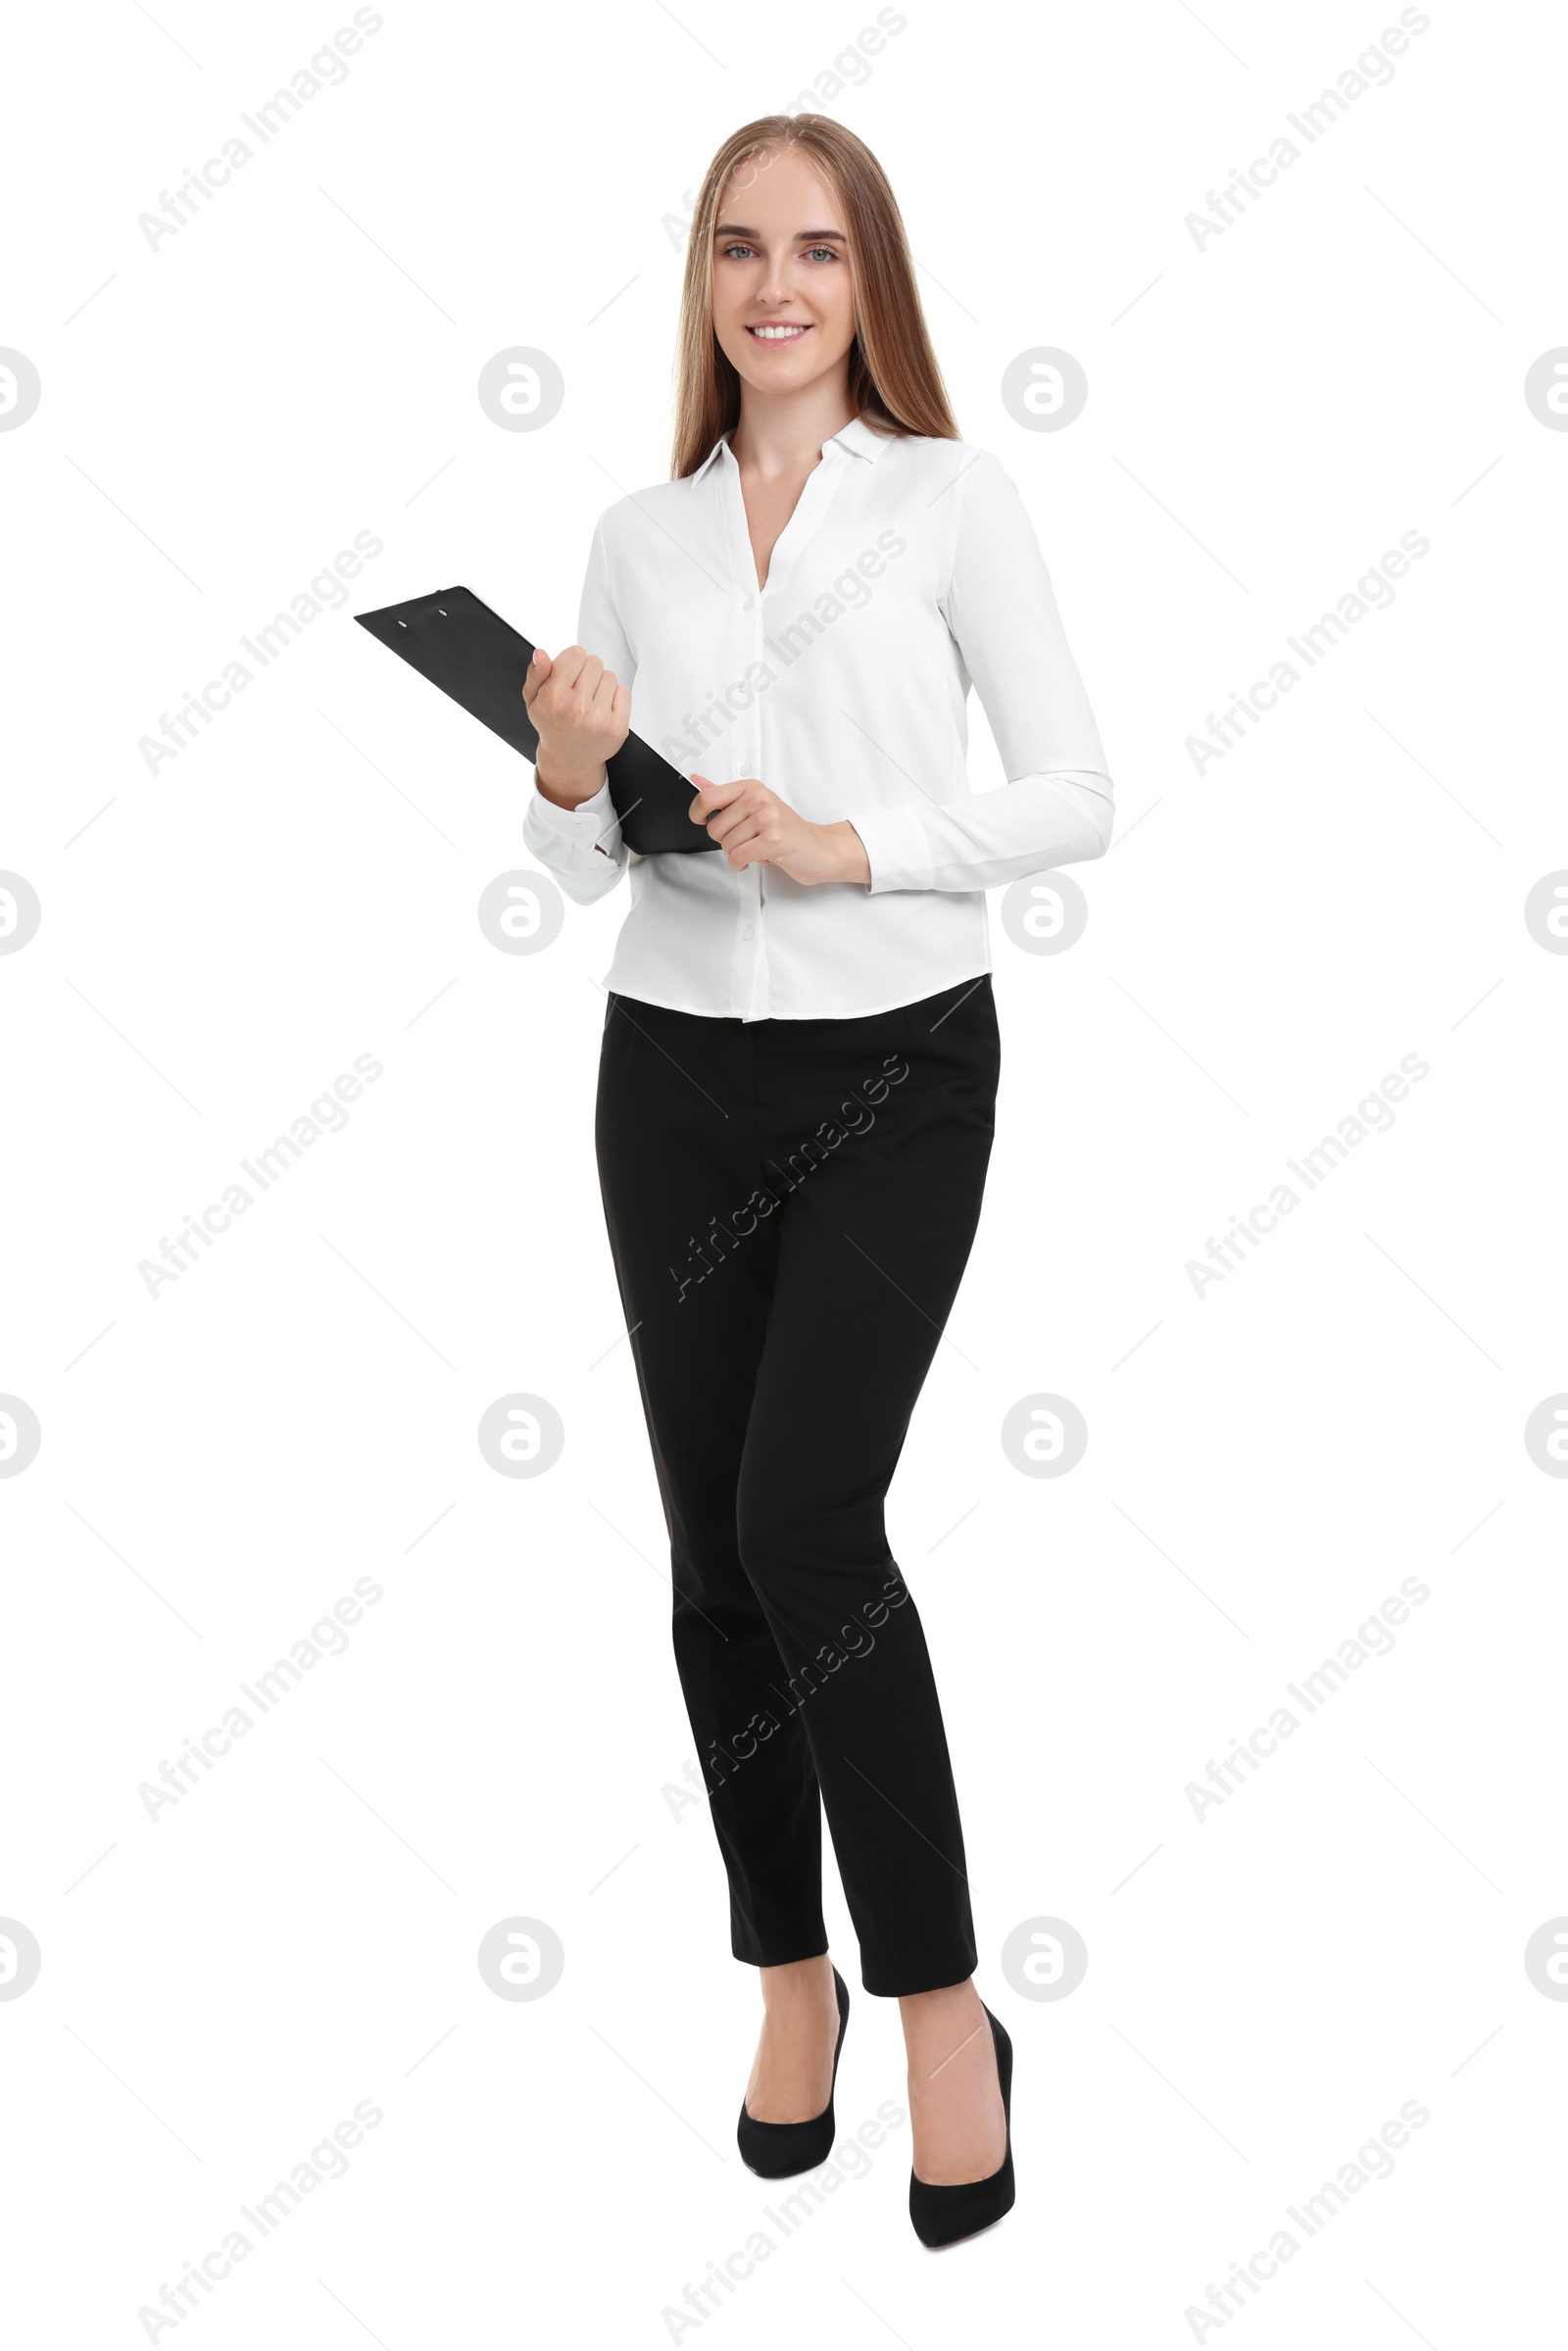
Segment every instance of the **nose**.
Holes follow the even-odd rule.
[[[771,308],[782,308],[792,299],[792,289],[785,274],[786,257],[780,253],[767,261],[759,291],[760,298]]]

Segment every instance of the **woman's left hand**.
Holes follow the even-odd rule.
[[[871,877],[867,854],[853,824],[847,819],[822,825],[807,820],[757,778],[715,783],[695,772],[690,780],[699,788],[689,812],[724,850],[731,869],[740,870],[753,864],[773,864],[803,886],[833,882],[869,884]]]

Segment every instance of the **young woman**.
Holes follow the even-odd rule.
[[[916,1608],[886,1543],[883,1500],[972,1244],[992,1141],[1000,1057],[984,890],[1108,847],[1112,785],[1028,514],[998,460],[959,440],[927,334],[900,213],[875,157],[837,122],[809,114],[749,123],[714,156],[695,212],[685,277],[672,479],[615,503],[598,520],[575,645],[534,661],[524,693],[540,742],[524,839],[578,902],[601,898],[629,867],[631,901],[609,976],[595,1131],[605,1213],[671,1543],[675,1655],[729,1884],[733,1954],[760,1971],[764,2021],[737,2130],[746,2162],[774,2178],[825,2161],[848,1993],[829,1958],[820,1903],[820,1810],[825,1810],[869,1993],[899,1997],[908,2059],[912,2224],[933,2246],[975,2232],[1011,2207],[1010,2042],[981,2000],[959,1816],[935,1683]],[[604,766],[629,731],[636,727],[699,787],[690,817],[718,849],[637,858],[622,844]],[[976,685],[1010,780],[976,798],[965,779],[965,697]]]

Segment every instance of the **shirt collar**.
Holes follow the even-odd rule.
[[[824,453],[836,444],[842,445],[849,453],[872,464],[887,446],[890,434],[873,430],[861,416],[852,419],[823,445]],[[730,433],[720,437],[691,478],[694,482],[702,479],[722,454],[732,457],[729,447]]]

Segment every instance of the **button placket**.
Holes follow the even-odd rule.
[[[738,575],[729,634],[732,648],[742,656],[734,674],[743,675],[755,661],[765,663],[766,611],[770,595],[785,586],[802,550],[819,529],[845,466],[854,461],[837,440],[827,443],[771,553],[764,588],[756,590],[756,570],[738,466],[726,441],[718,462],[730,510],[729,545]],[[736,984],[732,1001],[744,1017],[765,1017],[769,1010],[766,960],[763,867],[752,864],[735,877],[742,886],[737,916],[738,936],[732,968]],[[755,694],[731,739],[738,763],[732,766],[732,777],[757,776],[765,783],[760,697]]]
[[[728,638],[730,676],[725,682],[726,693],[742,682],[760,646],[760,605],[738,467],[726,443],[719,458],[720,489],[728,508],[727,541],[732,574]],[[759,976],[760,963],[758,867],[748,867],[730,875],[735,891],[735,917],[731,968],[731,1013],[746,1018],[758,1016]],[[755,704],[739,712],[729,735],[729,781],[758,774],[758,721]]]
[[[766,932],[763,917],[764,894],[764,867],[757,864],[747,868],[754,913],[745,925],[744,936],[753,945],[752,1010],[759,1017],[771,1013]],[[748,761],[746,772],[765,783],[762,715],[765,689],[755,689],[746,715]],[[748,666],[763,661],[766,599],[765,588],[746,598],[745,608],[751,619]],[[770,560],[768,580],[773,576]]]

